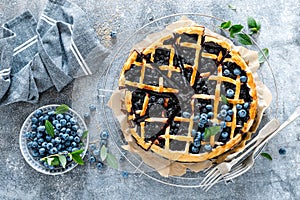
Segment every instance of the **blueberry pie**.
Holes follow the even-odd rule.
[[[230,150],[248,138],[247,133],[253,124],[256,114],[258,101],[256,87],[252,73],[247,64],[237,51],[233,50],[229,43],[206,32],[205,27],[199,26],[185,27],[176,29],[170,34],[165,35],[141,51],[133,50],[127,60],[122,69],[119,80],[119,89],[125,91],[124,106],[130,128],[130,133],[140,147],[146,151],[151,151],[170,160],[182,162],[199,162],[214,158]]]

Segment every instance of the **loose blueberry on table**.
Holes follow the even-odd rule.
[[[40,161],[42,165],[49,169],[54,169],[58,167],[62,167],[64,168],[72,162],[74,161],[79,164],[83,164],[83,160],[81,159],[80,155],[83,151],[84,145],[83,141],[86,136],[87,132],[86,130],[82,135],[82,131],[77,122],[76,117],[71,115],[65,112],[69,109],[65,104],[56,108],[56,111],[44,111],[40,109],[36,110],[31,119],[31,130],[25,134],[27,141],[27,147],[33,158]],[[62,106],[66,110],[62,110],[61,109],[62,113],[57,113]]]

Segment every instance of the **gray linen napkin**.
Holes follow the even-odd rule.
[[[100,68],[103,61],[109,53],[108,50],[101,45],[94,31],[90,26],[84,12],[76,5],[65,0],[49,0],[37,24],[35,20],[29,11],[28,11],[4,24],[3,28],[0,31],[0,50],[1,54],[0,67],[0,105],[4,105],[20,101],[35,103],[38,101],[39,93],[43,92],[53,86],[60,91],[75,78],[92,74]]]

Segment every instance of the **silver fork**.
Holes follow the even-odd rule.
[[[233,163],[237,164],[236,159],[232,160],[229,166],[226,162],[223,167],[220,165],[224,163],[219,164],[216,168],[223,168],[218,172],[222,172],[220,176],[215,169],[210,172],[201,183],[201,186],[203,183],[204,187],[203,190],[207,191],[222,178],[224,178],[224,180],[230,180],[243,174],[246,172],[253,166],[254,162],[254,157],[257,152],[262,148],[263,148],[265,144],[279,132],[293,121],[298,117],[300,116],[300,106],[298,107],[297,107],[294,113],[276,130],[276,128],[279,126],[274,123],[274,120],[270,121],[260,132],[258,136],[261,135],[261,137],[257,140],[256,144],[251,147],[247,151],[237,158],[241,158],[243,154],[245,155],[254,149],[254,151],[239,165],[235,168],[233,173],[231,173],[226,176],[225,176],[231,169],[234,164],[230,165]],[[214,172],[211,176],[215,176],[217,178],[212,178],[208,175]],[[264,130],[265,128],[266,127],[272,128],[271,129],[267,130]],[[274,127],[276,131],[271,131]],[[274,126],[272,129],[273,124]],[[220,166],[222,167],[217,167]],[[228,171],[227,173],[225,172]]]
[[[266,137],[276,130],[279,126],[279,122],[277,119],[273,119],[264,126],[260,131],[258,135],[255,139],[257,142],[256,144],[252,146],[236,158],[232,160],[229,162],[224,162],[219,164],[210,171],[203,180],[200,184],[203,189],[203,190],[207,191],[208,190],[216,183],[226,174],[230,172],[231,168],[235,165],[253,150],[257,145],[259,141],[260,142]]]
[[[223,177],[225,181],[228,181],[233,179],[243,174],[249,170],[254,164],[255,156],[258,151],[263,148],[263,145],[259,145],[261,146],[261,148],[257,147],[241,164],[236,167],[232,173],[230,173]],[[300,116],[300,106],[298,107],[297,107],[295,111],[288,119],[288,120],[283,123],[268,139],[268,140],[275,136],[275,135],[288,125],[298,117]],[[266,145],[266,142],[265,143]]]

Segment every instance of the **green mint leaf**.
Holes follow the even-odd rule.
[[[61,104],[63,105],[58,106],[55,111],[55,114],[62,114],[68,111],[69,111],[70,108],[65,104]]]
[[[85,149],[80,149],[75,151],[74,151],[69,154],[73,155],[80,155],[84,150]]]
[[[54,132],[54,128],[51,122],[47,120],[45,122],[45,128],[47,133],[52,137],[54,137],[55,136]]]
[[[106,160],[109,167],[110,166],[111,168],[118,169],[118,161],[114,155],[110,153],[108,153],[107,156]]]
[[[65,168],[67,161],[65,156],[63,155],[58,155],[59,162],[61,163],[63,168]]]
[[[225,95],[221,95],[221,100],[224,104],[228,104],[228,100]]]
[[[265,62],[266,59],[269,55],[269,51],[268,48],[264,48],[264,50],[263,48],[261,53],[261,50],[258,54],[259,63],[261,63]],[[266,57],[266,58],[265,58],[264,55],[267,56]],[[265,54],[263,55],[263,52]]]
[[[240,33],[238,34],[236,34],[236,36],[239,42],[244,45],[252,45],[252,43],[251,39],[248,35]]]
[[[51,163],[52,166],[59,166],[60,162],[58,157],[53,157],[53,159]]]
[[[272,157],[267,153],[261,153],[260,155],[264,157],[264,158],[268,158],[267,159],[272,161]]]
[[[107,149],[104,144],[101,148],[100,155],[100,156],[103,162],[104,160],[105,162],[105,158],[106,159],[108,154]]]
[[[88,131],[87,130],[83,132],[82,139],[85,139],[87,137],[88,133]]]
[[[228,8],[236,12],[237,9],[236,8],[234,5],[228,4]]]
[[[84,162],[79,154],[72,154],[72,160],[79,164],[80,165],[84,165]]]
[[[221,128],[221,126],[213,126],[211,127],[205,128],[204,137],[204,139],[206,139],[210,137],[211,136],[215,135],[220,132]]]
[[[47,157],[45,158],[48,165],[52,165],[52,161],[55,159],[52,157]]]
[[[221,23],[220,28],[225,29],[229,28],[231,25],[231,21],[229,21]]]
[[[251,34],[256,33],[260,30],[261,26],[262,25],[253,18],[252,17],[248,17],[247,23],[248,25],[249,30],[250,28]]]
[[[230,38],[231,36],[233,39],[235,34],[240,32],[240,31],[245,27],[239,24],[236,25],[232,25],[229,29],[230,34]]]

